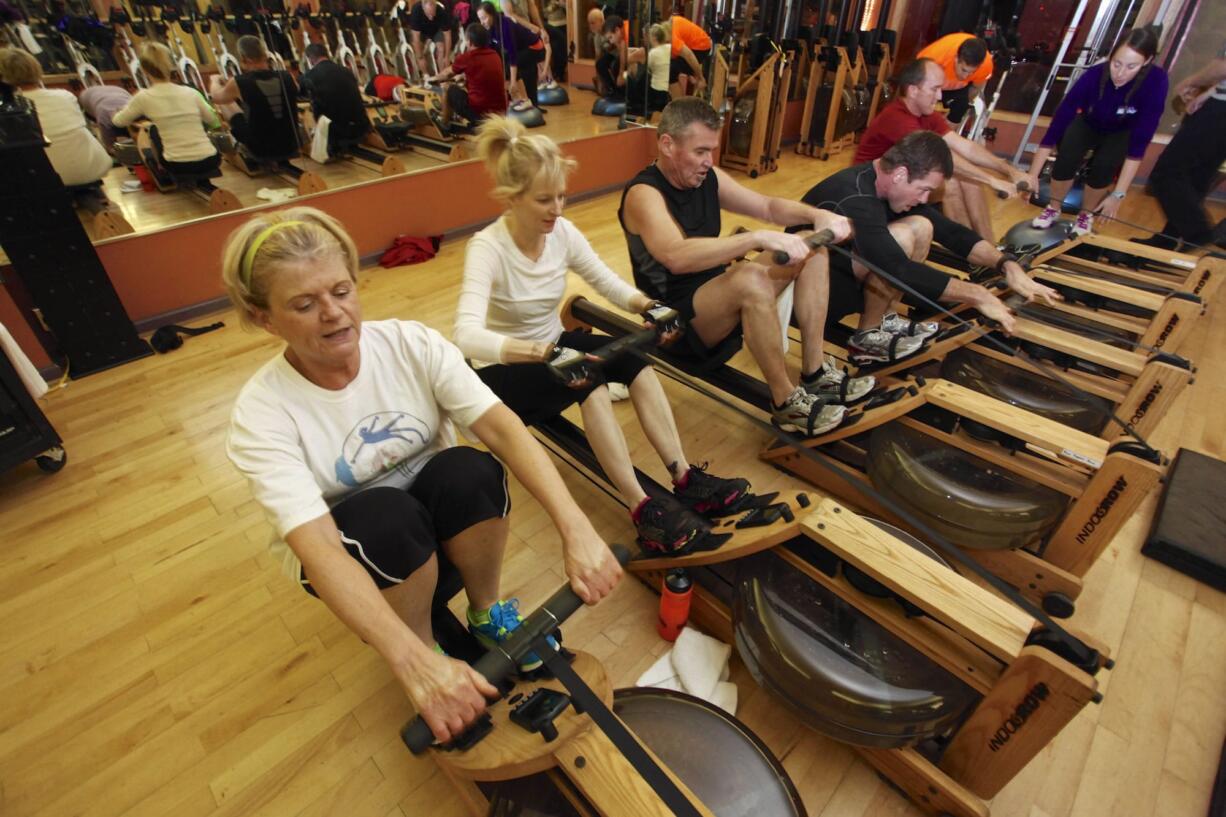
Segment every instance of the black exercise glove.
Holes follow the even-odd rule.
[[[587,353],[567,347],[559,347],[555,346],[552,355],[547,364],[552,374],[569,387],[575,389],[583,389],[589,387],[598,381],[599,370],[598,365]]]
[[[684,320],[676,310],[657,301],[652,304],[642,315],[643,319],[655,329],[658,338],[657,342],[659,346],[665,347],[670,345],[680,338],[685,330]]]

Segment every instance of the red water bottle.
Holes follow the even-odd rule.
[[[692,582],[686,571],[680,568],[668,571],[662,583],[657,630],[662,639],[672,642],[676,640],[688,619],[692,594]]]

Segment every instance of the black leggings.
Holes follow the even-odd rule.
[[[568,58],[568,43],[566,26],[553,26],[546,23],[545,28],[549,38],[551,50],[551,63],[550,67],[553,79],[559,82],[565,82],[567,78]]]
[[[571,389],[549,372],[547,365],[542,363],[502,364],[490,365],[477,370],[479,377],[527,425],[556,416],[569,406],[584,402],[593,391],[605,382],[618,382],[629,385],[648,364],[640,358],[629,354],[618,357],[601,367],[604,376],[587,388]],[[595,351],[614,340],[608,336],[592,333],[574,331],[562,333],[555,345],[587,352]]]
[[[1202,201],[1217,181],[1218,169],[1226,158],[1226,101],[1211,98],[1195,113],[1184,118],[1171,141],[1156,162],[1150,177],[1150,185],[1168,219],[1162,233],[1196,243],[1204,243],[1211,238],[1211,227]]]
[[[1070,123],[1059,144],[1052,174],[1053,181],[1065,181],[1073,179],[1087,154],[1093,152],[1085,182],[1087,187],[1103,189],[1112,183],[1127,157],[1130,131],[1100,132],[1086,123],[1079,115]]]
[[[397,585],[423,566],[437,551],[440,543],[483,521],[506,516],[511,507],[504,468],[492,455],[469,447],[457,446],[437,453],[422,469],[408,490],[382,486],[361,490],[338,503],[331,511],[346,550],[370,575],[381,590]],[[312,595],[316,595],[304,570],[299,577],[302,587]]]
[[[523,82],[527,96],[534,106],[538,104],[538,67],[544,58],[544,50],[524,48],[518,51],[516,57],[516,66],[518,70],[519,77]]]

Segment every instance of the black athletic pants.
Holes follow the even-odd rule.
[[[549,38],[551,50],[551,71],[554,81],[565,82],[567,78],[568,60],[568,42],[566,26],[553,26],[546,23],[545,28]]]
[[[1151,190],[1158,200],[1167,219],[1163,233],[1197,244],[1209,241],[1211,228],[1202,202],[1216,181],[1219,168],[1226,159],[1226,101],[1211,99],[1196,113],[1184,118],[1174,136],[1155,164],[1149,180]]]
[[[516,65],[519,77],[522,81],[528,98],[534,106],[538,105],[538,86],[539,82],[538,67],[544,59],[544,50],[524,48],[518,51],[516,57]]]
[[[595,64],[598,81],[598,92],[607,97],[616,96],[618,86],[616,74],[618,66],[618,56],[614,53],[606,52],[597,59]]]
[[[1069,125],[1058,146],[1056,159],[1052,171],[1052,180],[1064,181],[1073,179],[1087,154],[1094,151],[1084,183],[1089,187],[1104,188],[1112,184],[1126,159],[1130,134],[1128,129],[1111,132],[1101,132],[1086,123],[1079,115]]]
[[[550,372],[545,363],[497,364],[482,367],[476,371],[482,381],[527,425],[556,416],[571,405],[583,403],[594,390],[607,382],[632,383],[647,364],[643,359],[633,355],[623,355],[603,365],[591,385],[580,389],[570,388]],[[611,337],[590,332],[565,331],[554,344],[584,352],[593,352],[613,341]]]
[[[373,487],[348,496],[334,507],[331,512],[346,550],[368,573],[381,590],[400,583],[425,564],[443,542],[481,522],[505,516],[510,510],[504,467],[490,454],[469,447],[457,446],[440,452],[430,459],[407,491],[394,487]],[[304,571],[299,580],[308,593],[316,595]]]

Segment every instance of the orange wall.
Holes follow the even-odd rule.
[[[486,193],[492,186],[481,163],[475,161],[384,179],[298,199],[294,202],[317,207],[340,219],[351,233],[363,257],[385,250],[399,234],[423,236],[442,234],[489,221],[498,215],[499,207]],[[131,318],[137,322],[205,302],[223,295],[219,274],[219,258],[226,236],[251,214],[245,212],[200,220],[164,230],[121,237],[98,244],[95,249]],[[655,129],[633,128],[564,144],[564,151],[579,162],[569,188],[572,196],[621,185],[653,158],[655,146]],[[51,362],[26,325],[5,289],[0,291],[0,318],[37,367],[47,367]],[[277,209],[271,205],[253,210]]]

